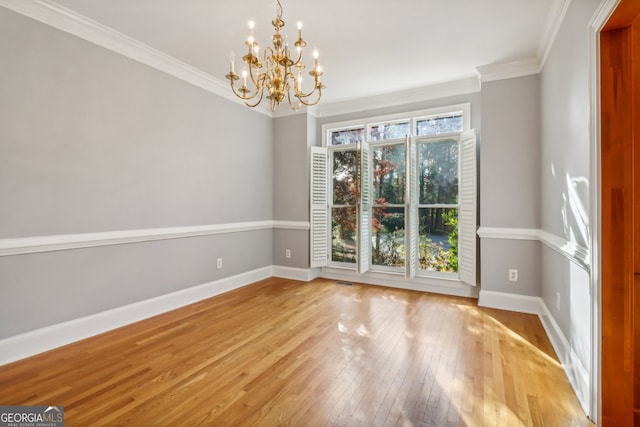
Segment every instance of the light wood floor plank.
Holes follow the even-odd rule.
[[[67,426],[104,425],[129,426],[154,425],[273,426],[592,426],[582,411],[537,317],[532,315],[478,308],[475,300],[366,285],[341,286],[330,280],[318,279],[308,283],[273,278],[52,351],[0,367],[0,405],[63,405]]]

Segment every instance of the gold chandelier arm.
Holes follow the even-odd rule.
[[[298,86],[297,79],[295,75],[291,70],[291,67],[285,67],[286,71],[283,77],[286,82],[286,89],[288,93],[291,89],[291,84],[293,84],[293,89],[295,93],[298,93]]]
[[[288,72],[286,76],[287,80],[287,96],[289,104],[293,110],[298,111],[302,105],[309,106],[316,105],[319,101],[321,97],[323,85],[318,80],[318,76],[315,77],[315,84],[313,89],[309,92],[305,94],[298,88],[298,84],[297,79],[292,72]],[[299,100],[299,105],[296,107],[292,101],[291,96],[291,88],[289,82],[293,82],[293,88],[294,96]],[[312,95],[317,92],[317,97],[312,103],[305,100],[312,96]]]
[[[259,93],[264,92],[257,87],[256,88],[256,92],[250,95],[246,94],[251,92],[247,88],[246,92],[237,89],[233,81],[231,81],[231,88],[235,95],[245,101],[251,100],[256,97]]]
[[[245,100],[245,104],[250,107],[253,108],[260,104],[263,98],[264,94],[264,90],[261,90],[259,99],[257,100],[255,104],[251,104],[247,101],[249,100]],[[256,96],[258,93],[258,92],[257,91]],[[255,95],[254,96],[255,98]]]
[[[320,101],[322,93],[322,88],[321,86],[317,88],[317,97],[315,101],[313,102],[306,102],[304,98],[300,97],[297,96],[300,102],[306,106],[312,106],[316,105]],[[312,93],[316,90],[314,88],[314,91],[310,92],[309,95],[314,94]]]
[[[289,92],[288,91],[287,96],[288,102],[290,106],[294,111],[299,111],[302,106],[303,105],[300,100],[299,98],[298,100],[297,107],[292,101],[291,93]]]
[[[253,66],[249,66],[248,70],[248,74],[252,83],[256,88],[257,91],[258,86],[258,82],[255,75],[254,74],[253,70],[254,68]],[[258,79],[260,78],[260,74],[259,72],[257,77]]]
[[[292,67],[295,67],[301,70],[305,68],[304,64],[302,63],[303,49],[300,49],[298,55],[297,59],[294,61],[293,62]]]
[[[289,84],[289,79],[293,78],[294,79],[295,79],[295,76],[290,71],[287,75],[287,80],[286,93],[288,102],[290,106],[294,111],[298,111],[302,105],[302,104],[298,103],[298,106],[294,106],[292,99],[291,92],[291,88]],[[293,79],[294,87],[294,96],[295,96],[297,81]]]
[[[315,78],[315,83],[313,89],[312,89],[307,93],[302,92],[301,87],[300,90],[295,90],[296,94],[296,97],[301,98],[307,98],[314,94],[317,91],[321,93],[322,85],[317,76]]]

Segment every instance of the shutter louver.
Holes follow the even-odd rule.
[[[371,224],[371,205],[370,182],[369,172],[370,170],[370,156],[368,142],[360,143],[359,155],[360,161],[358,167],[358,183],[360,190],[360,194],[358,214],[358,272],[363,273],[369,270],[371,253],[371,240],[370,236]]]
[[[327,149],[323,147],[311,147],[311,201],[310,248],[310,265],[312,268],[326,266],[328,262],[328,155]]]
[[[460,208],[458,216],[459,236],[459,274],[462,282],[475,286],[477,281],[476,274],[476,262],[477,240],[476,233],[477,229],[476,210],[477,193],[476,176],[476,139],[474,129],[461,134],[460,153],[460,186],[459,190],[460,204]]]

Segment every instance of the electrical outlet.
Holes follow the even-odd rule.
[[[508,275],[509,281],[516,282],[518,281],[518,270],[516,269],[510,269],[508,273]]]
[[[218,258],[217,261],[217,269],[222,269],[223,264],[222,263],[222,258]]]
[[[558,292],[557,291],[556,298],[556,307],[558,311],[560,311],[561,303],[561,294]]]
[[[286,249],[285,252],[285,257],[287,258],[291,258],[291,251],[290,249]]]

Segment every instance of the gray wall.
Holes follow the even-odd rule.
[[[482,83],[482,148],[480,152],[480,227],[537,229],[540,222],[540,166],[540,89],[539,74],[521,77]],[[540,244],[536,241],[481,238],[481,280],[482,290],[512,293],[540,297]],[[518,269],[518,282],[509,282],[508,269]]]
[[[522,228],[537,228],[539,224],[539,208],[540,186],[539,181],[540,135],[540,116],[539,75],[532,75],[523,77],[482,83],[482,116],[483,144],[481,154],[481,225],[489,227]]]
[[[302,113],[291,116],[274,119],[274,172],[273,189],[274,197],[273,216],[275,221],[284,221],[309,222],[309,147],[314,144],[315,132],[315,119],[306,113]],[[309,230],[285,229],[275,228],[273,234],[273,265],[297,268],[309,268]],[[288,248],[291,252],[291,258],[287,259],[284,254]]]
[[[584,223],[576,215],[576,208],[589,212],[588,186],[590,179],[590,81],[589,24],[599,0],[585,0],[578,2],[572,2],[547,60],[541,76],[542,120],[542,147],[541,168],[542,180],[541,227],[548,231],[576,242],[586,247],[588,242],[583,233]],[[572,207],[569,203],[570,198],[577,203]]]
[[[0,7],[0,218],[0,239],[81,233],[273,220],[273,132],[271,119],[127,58],[7,10]],[[268,230],[7,257],[0,258],[0,339],[5,337],[270,265],[272,261],[272,230]],[[224,268],[215,270],[215,258],[224,257]]]
[[[600,0],[585,0],[571,3],[541,75],[542,126],[541,175],[541,226],[544,230],[561,237],[584,248],[590,248],[589,225],[585,219],[589,217],[589,187],[595,180],[590,171],[590,122],[590,81],[589,24],[599,4]],[[542,297],[565,335],[570,342],[571,347],[584,367],[589,370],[590,342],[590,271],[545,246],[542,259]],[[561,303],[559,309],[555,306],[559,295]]]

